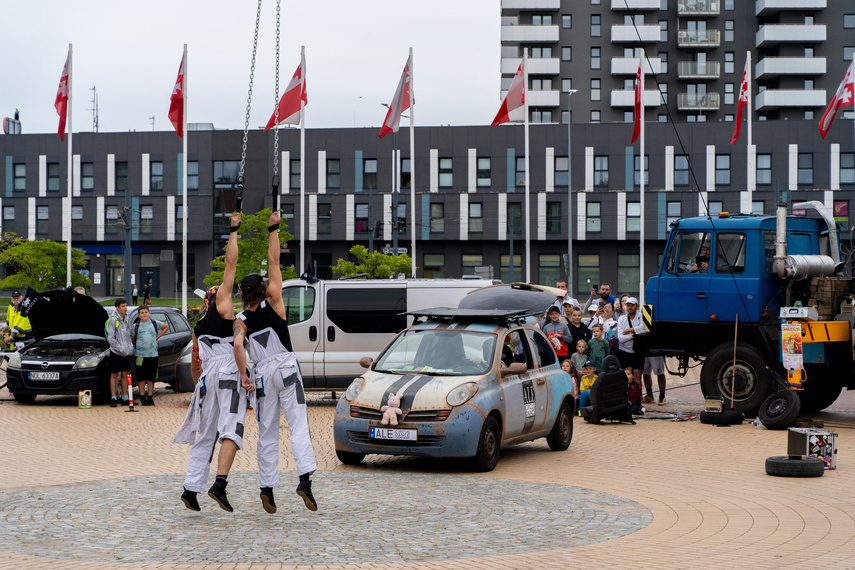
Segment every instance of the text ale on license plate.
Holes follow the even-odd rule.
[[[369,437],[372,439],[377,439],[401,441],[417,441],[417,430],[415,429],[377,426],[375,427],[369,427]]]
[[[59,371],[30,371],[29,374],[29,380],[60,380],[60,375]]]

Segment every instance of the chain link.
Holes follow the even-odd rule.
[[[279,169],[279,109],[278,105],[279,99],[279,84],[280,62],[280,4],[281,0],[277,0],[276,7],[276,37],[275,84],[274,115],[274,166],[273,170],[274,184],[278,184],[277,178]]]
[[[243,139],[239,174],[238,179],[241,184],[243,183],[246,158],[247,143],[249,127],[253,85],[258,41],[259,27],[262,4],[262,0],[258,0],[252,55],[247,101],[245,124]]]

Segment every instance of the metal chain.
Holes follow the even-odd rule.
[[[274,123],[274,157],[273,161],[274,165],[273,172],[273,176],[274,184],[278,184],[277,178],[279,169],[279,110],[278,106],[279,98],[279,83],[280,61],[280,0],[277,0],[276,7],[276,31],[275,76]]]
[[[257,49],[260,17],[262,5],[262,0],[258,0],[258,4],[256,17],[254,37],[251,66],[247,102],[245,124],[243,139],[239,174],[238,179],[242,185],[244,175],[248,134],[250,119],[251,104]]]

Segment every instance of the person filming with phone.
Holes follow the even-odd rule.
[[[601,283],[598,289],[597,284],[593,284],[590,293],[590,297],[583,308],[584,312],[589,312],[592,305],[597,307],[596,314],[591,317],[603,317],[604,309],[605,304],[610,303],[614,304],[615,298],[611,293],[611,288],[609,283]],[[599,318],[597,322],[603,322]]]

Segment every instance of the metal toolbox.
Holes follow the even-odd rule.
[[[837,447],[837,433],[814,428],[788,428],[788,455],[804,455],[812,457],[819,457],[825,461],[826,469],[836,469]]]

